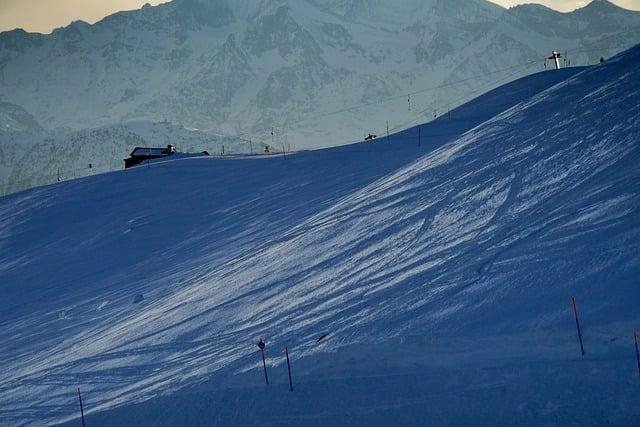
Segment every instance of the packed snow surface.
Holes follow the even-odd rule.
[[[639,424],[640,385],[631,336],[640,319],[637,312],[640,238],[640,48],[635,48],[599,66],[542,72],[497,89],[430,123],[370,142],[281,156],[175,159],[30,190],[0,198],[0,425],[79,423],[76,387],[81,387],[89,425],[370,425]],[[576,296],[587,354],[581,357],[569,301]],[[265,386],[257,340],[266,340],[270,386]],[[289,393],[283,347],[290,350],[295,391]]]

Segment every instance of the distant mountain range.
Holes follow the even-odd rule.
[[[0,33],[0,169],[4,192],[51,181],[38,176],[40,168],[50,176],[52,169],[78,169],[91,162],[117,168],[134,141],[117,132],[123,121],[169,122],[199,130],[207,137],[187,146],[202,148],[220,146],[222,134],[248,152],[247,139],[294,149],[333,145],[359,140],[366,132],[385,133],[388,120],[391,131],[426,120],[507,81],[544,68],[544,59],[554,49],[562,52],[573,66],[589,64],[636,44],[640,39],[640,13],[625,10],[605,1],[595,1],[573,13],[560,13],[536,4],[505,9],[484,0],[175,0],[165,4],[114,14],[95,24],[75,22],[46,36],[17,30]],[[76,157],[57,158],[61,149],[78,153]],[[77,150],[78,137],[87,149]],[[55,149],[46,140],[55,139]]]

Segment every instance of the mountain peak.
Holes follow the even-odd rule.
[[[623,9],[607,0],[593,0],[581,9],[586,10],[618,10]]]
[[[576,10],[575,12],[580,16],[590,16],[592,17],[597,16],[600,14],[636,14],[640,15],[640,12],[627,9],[619,6],[607,0],[594,0],[582,8]]]
[[[0,32],[0,50],[5,49],[9,51],[13,51],[23,53],[32,45],[41,45],[45,36],[38,33],[30,33],[21,28],[17,28],[9,31]]]

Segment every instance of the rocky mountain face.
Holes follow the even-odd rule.
[[[14,170],[21,169],[20,164],[21,158],[36,144],[44,137],[45,131],[33,116],[19,106],[11,103],[0,101],[0,195],[18,189],[27,187],[17,187],[9,184],[9,178]]]
[[[220,135],[235,136],[294,149],[340,144],[360,139],[366,132],[385,133],[387,120],[391,131],[424,121],[509,80],[543,69],[545,57],[554,49],[566,53],[571,65],[585,65],[629,47],[640,40],[640,13],[624,10],[604,1],[596,1],[572,13],[559,13],[541,6],[520,6],[507,10],[483,0],[176,0],[165,4],[114,14],[95,24],[76,22],[49,35],[31,34],[18,29],[0,34],[0,99],[28,111],[49,135],[107,127],[126,121],[142,119],[158,123],[166,121]],[[111,146],[96,151],[112,157],[114,141],[90,138],[94,143]],[[2,151],[7,152],[9,140],[2,134]],[[114,158],[92,160],[110,165]],[[116,149],[118,163],[126,152]]]
[[[55,133],[39,132],[35,128],[15,130],[0,130],[0,172],[3,178],[0,184],[0,195],[35,186],[107,172],[123,168],[123,160],[135,147],[164,146],[174,144],[180,152],[195,153],[206,151],[212,155],[230,155],[242,153],[264,153],[264,145],[256,142],[251,144],[246,142],[180,126],[167,122],[156,123],[144,120],[136,120],[95,128]]]

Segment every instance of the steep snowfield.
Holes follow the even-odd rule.
[[[500,88],[427,125],[371,142],[283,156],[183,159],[69,181],[0,198],[0,337],[0,424],[79,423],[75,387],[82,387],[90,425],[324,425],[352,423],[373,425],[478,424],[632,424],[640,422],[639,385],[630,336],[639,319],[637,312],[640,234],[640,149],[640,50],[639,46],[600,66],[537,74]],[[581,358],[568,302],[575,294],[581,312],[587,356]],[[261,335],[266,340],[271,386],[264,386],[256,342]],[[281,349],[290,346],[296,391],[289,393]]]

